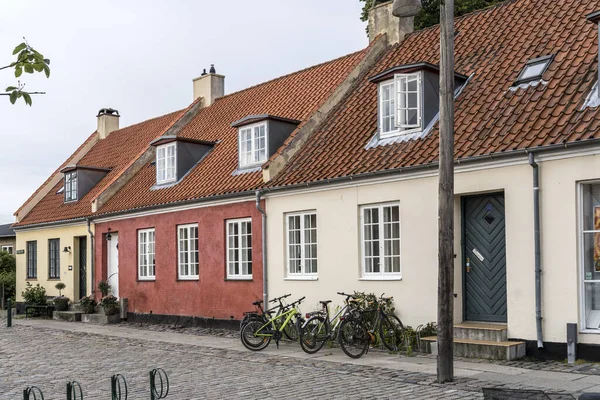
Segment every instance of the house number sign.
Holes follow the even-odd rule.
[[[479,260],[483,262],[484,260],[484,258],[482,254],[481,254],[475,247],[472,251]]]
[[[26,252],[23,250],[18,250],[17,249],[16,254],[23,254]]]

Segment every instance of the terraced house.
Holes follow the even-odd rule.
[[[482,334],[489,330],[504,332],[492,347],[513,349],[506,354],[511,358],[525,354],[523,344],[506,342],[514,338],[526,343],[527,353],[566,358],[567,323],[577,323],[580,356],[600,359],[600,118],[598,90],[598,21],[600,1],[514,0],[455,20],[455,101],[455,289],[454,314],[458,332],[473,328],[473,322],[495,323],[478,326]],[[362,75],[357,85],[328,118],[305,140],[302,148],[284,150],[266,164],[263,172],[266,181],[269,292],[305,293],[312,304],[321,299],[335,299],[335,292],[356,289],[394,296],[397,312],[404,322],[414,327],[436,320],[437,299],[438,105],[439,26],[408,34],[403,41],[388,48],[377,63]],[[458,340],[455,349],[471,346],[471,354],[486,343]],[[372,18],[383,18],[391,6],[388,2],[372,10]]]

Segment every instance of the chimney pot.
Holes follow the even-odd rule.
[[[398,0],[400,4],[390,1],[385,2],[375,1],[373,6],[369,11],[368,32],[369,30],[369,41],[371,42],[380,34],[387,34],[388,45],[392,45],[402,42],[406,36],[414,31],[414,16],[398,17],[393,16],[394,9],[394,5],[398,6],[404,3],[420,3],[420,0]]]
[[[215,74],[216,72],[216,68],[215,70],[214,64],[211,64],[211,67],[209,71],[211,74]]]
[[[120,115],[118,110],[110,108],[101,108],[97,115],[97,131],[99,135],[100,139],[104,139],[112,132],[119,129],[119,121]]]

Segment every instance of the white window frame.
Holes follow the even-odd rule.
[[[240,168],[248,168],[262,165],[268,158],[268,154],[269,144],[268,139],[269,135],[267,122],[260,122],[253,124],[243,126],[238,129],[238,160]],[[244,153],[250,153],[250,158],[254,161],[243,163],[242,138],[242,134],[247,131],[250,131],[250,147],[249,151]],[[264,155],[262,158],[258,158],[256,145],[257,129],[259,132],[261,127],[264,127],[265,135],[265,140]]]
[[[177,180],[177,142],[173,142],[156,147],[156,180],[157,184],[164,184],[173,182]],[[169,155],[169,149],[173,149],[172,155]],[[169,161],[172,160],[172,166],[169,166]]]
[[[418,72],[407,74],[395,74],[394,78],[380,83],[378,91],[379,127],[379,134],[381,138],[385,138],[412,133],[422,131],[423,127],[423,91],[422,72]],[[402,88],[402,81],[417,80],[417,109],[417,124],[399,124],[401,112],[406,114],[408,107],[402,109],[400,100],[401,96],[407,96],[409,92]],[[383,131],[384,108],[383,105],[383,88],[392,85],[393,87],[394,120],[394,127],[389,131]],[[405,103],[409,102],[406,99]]]
[[[14,246],[10,245],[4,245],[0,247],[1,252],[2,251],[7,252],[10,254],[14,254]],[[10,250],[10,251],[8,250],[9,248]]]
[[[147,229],[142,229],[138,230],[137,251],[137,270],[138,280],[155,280],[156,276],[156,234],[154,228]],[[143,254],[146,258],[147,263],[142,264],[142,256]],[[146,234],[147,240],[142,242],[142,234]],[[146,274],[142,276],[142,268],[146,266]],[[150,242],[150,234],[152,234],[153,240]],[[152,262],[149,262],[150,258],[152,258]],[[144,246],[144,251],[142,254],[143,247]],[[152,245],[152,252],[151,249],[150,245]]]
[[[306,251],[305,233],[306,229],[305,222],[305,217],[314,215],[316,220],[318,219],[317,212],[313,210],[314,211],[295,212],[287,213],[285,214],[286,234],[286,268],[287,276],[291,278],[299,278],[316,279],[318,276],[318,269],[319,271],[318,262],[318,220],[315,228],[317,232],[316,243],[309,243],[309,245],[317,245],[317,256],[313,258],[317,264],[317,272],[306,272],[306,260],[307,262]],[[290,268],[291,255],[290,252],[290,218],[299,216],[300,222],[300,246],[301,250],[300,261],[301,272],[292,272]]]
[[[402,280],[402,236],[401,213],[400,202],[386,202],[388,203],[383,203],[364,205],[359,207],[360,217],[360,243],[361,265],[361,280]],[[386,207],[398,207],[399,214],[399,218],[398,222],[399,226],[399,241],[400,253],[398,257],[399,260],[400,272],[385,272],[384,247],[384,233],[383,210]],[[379,210],[379,220],[378,224],[379,236],[379,260],[380,272],[366,272],[365,236],[364,233],[364,210],[376,208]]]
[[[64,174],[64,202],[66,203],[70,202],[74,202],[78,200],[78,192],[77,194],[78,187],[78,183],[77,181],[78,177],[77,170],[69,172]]]
[[[515,84],[517,85],[525,83],[537,81],[541,80],[544,73],[546,72],[553,60],[554,56],[550,55],[551,56],[545,56],[530,60],[526,64],[519,74]],[[528,72],[538,66],[542,67],[539,73],[534,74],[526,76]]]
[[[252,255],[252,246],[254,243],[252,236],[253,231],[252,229],[252,218],[244,218],[240,219],[232,219],[226,220],[226,259],[227,279],[232,280],[252,280],[253,276],[252,273],[248,274],[242,274],[242,250],[247,249],[242,247],[242,223],[250,223],[250,235],[252,243],[251,242],[250,251]],[[238,252],[239,274],[232,274],[230,271],[230,246],[229,242],[230,234],[230,224],[238,224],[238,247],[234,250]],[[253,271],[254,265],[254,257],[250,261],[250,265]]]
[[[199,280],[199,252],[198,227],[198,223],[194,224],[178,225],[177,230],[178,256],[178,279],[183,280]],[[187,249],[182,249],[182,240],[181,235],[183,230],[187,231],[187,238],[183,239],[183,241],[187,242]],[[182,255],[187,255],[188,263],[182,263]],[[194,228],[196,232],[195,238],[192,238],[191,232]],[[182,270],[187,266],[188,268],[188,274],[183,273]],[[195,265],[196,274],[191,273],[194,266]],[[195,241],[195,250],[191,247]],[[195,256],[196,262],[193,262],[194,252]]]

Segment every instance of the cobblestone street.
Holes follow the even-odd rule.
[[[295,344],[284,344],[278,350],[273,342],[265,352],[255,353],[245,350],[236,338],[200,336],[113,326],[99,327],[73,323],[58,323],[50,321],[15,321],[16,325],[9,329],[2,324],[0,328],[0,399],[20,399],[22,391],[27,385],[36,385],[43,390],[45,398],[50,400],[65,398],[65,384],[71,380],[78,380],[83,387],[85,399],[110,399],[110,376],[119,372],[127,378],[130,399],[149,399],[149,370],[158,367],[163,368],[169,375],[171,390],[167,399],[299,399],[316,398],[339,399],[468,399],[483,398],[482,387],[538,389],[516,372],[526,370],[490,364],[472,363],[483,371],[475,371],[458,373],[454,384],[441,386],[435,383],[434,368],[430,360],[414,357],[409,361],[400,361],[397,356],[371,353],[356,361],[348,359],[338,350],[325,349],[317,356],[304,355]],[[553,392],[577,391],[554,382]],[[562,373],[578,381],[597,377]],[[510,371],[515,375],[512,380],[505,377]],[[595,381],[587,383],[587,388],[596,385]],[[490,373],[495,367],[503,373]]]

